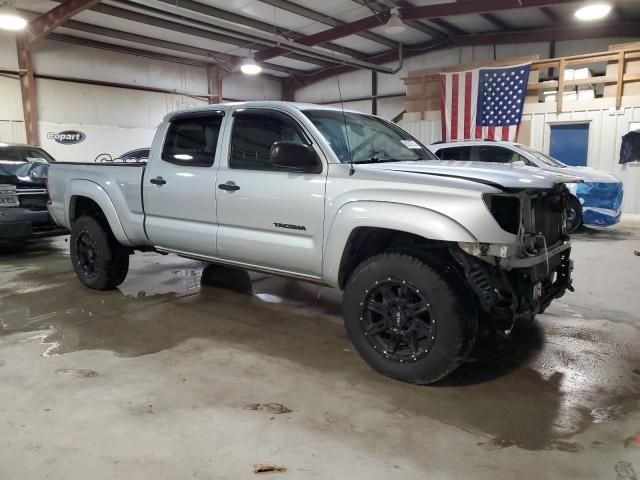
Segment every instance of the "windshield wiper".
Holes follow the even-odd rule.
[[[355,164],[379,163],[393,162],[398,161],[403,161],[400,159],[398,159],[390,157],[379,157],[373,156],[368,159],[356,161],[352,162]]]

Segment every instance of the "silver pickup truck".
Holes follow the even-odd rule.
[[[152,250],[305,280],[343,289],[345,329],[357,350],[373,369],[394,378],[420,384],[435,382],[454,370],[471,350],[480,322],[489,322],[507,331],[519,320],[531,319],[571,287],[570,243],[565,224],[567,191],[563,183],[576,179],[527,167],[479,163],[458,167],[436,159],[426,147],[397,126],[378,117],[321,106],[280,102],[249,102],[208,106],[167,115],[158,128],[147,163],[100,164],[54,163],[49,171],[50,211],[59,224],[71,229],[71,260],[79,280],[90,289],[113,289],[127,276],[130,254],[137,250]]]

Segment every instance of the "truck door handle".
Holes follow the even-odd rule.
[[[161,176],[160,176],[150,179],[150,183],[154,184],[155,185],[163,185],[167,183]]]
[[[227,182],[223,184],[219,184],[218,187],[219,189],[227,191],[231,191],[231,192],[239,190],[240,188],[239,186],[232,182]]]

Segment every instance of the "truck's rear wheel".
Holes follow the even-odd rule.
[[[86,286],[93,289],[102,290],[113,289],[123,282],[128,272],[129,260],[129,251],[118,242],[110,231],[106,229],[94,218],[87,216],[81,216],[73,225],[71,230],[70,247],[71,258],[74,270],[80,281]]]
[[[463,362],[474,343],[477,323],[475,311],[466,298],[458,293],[451,280],[446,279],[426,263],[414,256],[395,253],[387,253],[370,258],[357,267],[350,277],[344,293],[343,304],[346,330],[355,348],[367,363],[378,372],[395,379],[416,384],[428,384],[438,381],[453,371]]]

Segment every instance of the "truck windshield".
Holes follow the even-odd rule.
[[[312,122],[324,137],[342,163],[367,163],[401,161],[434,160],[435,156],[415,139],[398,127],[391,123],[369,115],[331,110],[308,110],[303,112]]]
[[[26,162],[31,161],[36,159],[40,160],[44,160],[48,162],[56,162],[47,152],[40,148],[28,146],[0,144],[0,160],[11,161]]]

